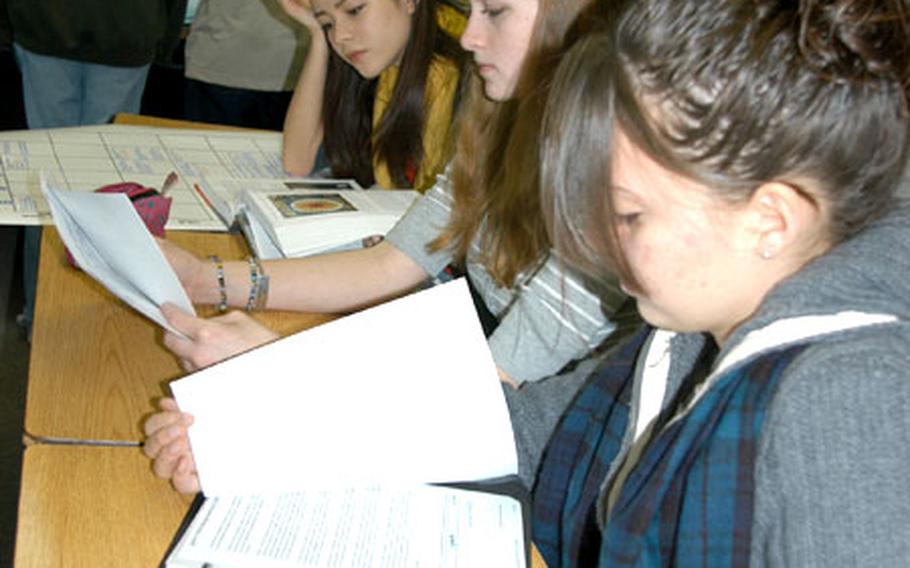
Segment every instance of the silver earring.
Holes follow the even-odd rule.
[[[765,260],[769,260],[773,257],[773,253],[770,249],[766,249],[761,252],[761,258]]]

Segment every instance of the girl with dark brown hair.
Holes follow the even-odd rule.
[[[555,247],[591,272],[617,273],[648,324],[606,361],[576,398],[551,440],[534,488],[534,539],[550,566],[903,566],[910,564],[910,446],[907,426],[910,422],[910,206],[893,198],[910,153],[910,4],[905,0],[621,0],[612,4],[608,32],[585,39],[563,60],[550,95],[541,150],[543,203]]]

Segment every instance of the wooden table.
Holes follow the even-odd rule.
[[[42,244],[37,299],[32,341],[24,430],[31,435],[88,439],[140,440],[142,418],[153,409],[152,401],[166,393],[166,384],[183,374],[174,357],[161,346],[162,329],[112,295],[86,274],[69,266],[65,261],[64,248],[54,228],[46,228]],[[217,254],[226,259],[242,258],[247,252],[242,239],[234,235],[209,233],[170,232],[168,238],[199,255]],[[284,335],[330,320],[332,316],[284,312],[255,314],[259,320]]]
[[[149,460],[136,448],[32,445],[24,453],[19,509],[15,564],[16,568],[75,567],[154,567],[161,561],[191,502],[191,498],[178,495],[165,481],[155,478],[150,471]]]
[[[121,124],[137,126],[168,127],[167,128],[212,130],[227,131],[250,131],[255,129],[230,126],[201,122],[173,119],[126,113],[118,113],[112,121],[116,124]]]
[[[25,424],[27,435],[82,439],[140,440],[142,419],[154,410],[153,401],[166,393],[166,384],[183,374],[174,357],[161,346],[161,328],[107,292],[89,276],[66,265],[63,246],[54,228],[44,229],[31,353]],[[150,463],[137,447],[50,446],[29,444],[24,452],[15,566],[154,566],[161,560],[190,503],[151,473]],[[216,253],[226,259],[240,258],[248,253],[242,239],[234,234],[170,233],[167,238],[198,254]],[[284,335],[330,320],[333,316],[270,311],[255,317]]]
[[[166,393],[166,384],[183,374],[174,357],[161,346],[161,328],[116,298],[87,275],[66,265],[63,246],[55,229],[45,228],[42,241],[35,317],[33,329],[25,423],[26,433],[34,436],[133,441],[140,441],[142,419],[154,409],[153,401]],[[31,444],[24,451],[15,559],[17,568],[56,566],[156,566],[161,560],[192,500],[181,496],[152,474],[149,462],[137,447],[102,447]],[[197,255],[217,254],[226,260],[247,256],[246,244],[236,235],[205,233],[172,232],[167,237]],[[284,335],[328,321],[333,316],[282,312],[255,314],[258,320]],[[186,127],[188,123],[130,116],[117,118],[119,123]],[[545,567],[534,549],[531,567]]]

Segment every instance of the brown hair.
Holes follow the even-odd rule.
[[[635,0],[615,3],[617,17],[606,33],[594,35],[577,44],[559,66],[545,116],[540,160],[543,211],[555,246],[581,267],[601,276],[604,267],[634,286],[635,278],[619,249],[609,191],[611,142],[616,128],[663,167],[710,186],[731,200],[747,199],[758,186],[771,180],[786,183],[825,203],[830,214],[828,233],[835,243],[862,228],[889,204],[908,158],[910,61],[908,0],[803,0],[799,2],[700,0]],[[814,196],[800,185],[807,179],[818,185]]]
[[[539,131],[550,81],[558,61],[577,32],[569,31],[582,10],[591,4],[591,0],[539,0],[537,18],[513,98],[505,102],[494,102],[483,96],[482,81],[473,74],[467,100],[458,121],[458,137],[451,172],[454,200],[450,222],[428,248],[434,251],[450,247],[457,262],[463,262],[476,235],[480,234],[481,261],[499,285],[512,286],[518,273],[540,262],[549,250],[549,241],[540,211],[538,184],[538,147]],[[589,9],[588,17],[578,20],[576,29],[594,25],[594,9]]]

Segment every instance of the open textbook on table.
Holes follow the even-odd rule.
[[[228,226],[239,222],[250,245],[260,258],[300,257],[361,246],[364,237],[384,236],[407,210],[419,194],[412,190],[361,189],[354,180],[340,179],[292,178],[255,180],[209,179],[199,188]]]

